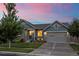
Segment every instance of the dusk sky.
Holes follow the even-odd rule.
[[[54,23],[52,22],[57,20],[61,22],[68,22],[72,21],[73,17],[75,17],[79,18],[79,4],[75,3],[77,4],[74,3],[70,4],[72,3],[68,4],[69,3],[66,4],[62,3],[64,4],[60,3],[59,4],[57,3],[17,3],[16,6],[16,8],[19,12],[17,14],[19,17],[32,23],[37,24],[50,23]],[[6,10],[3,4],[0,4],[0,20],[3,15],[3,11],[6,12]]]

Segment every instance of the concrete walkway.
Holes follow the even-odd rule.
[[[34,50],[34,51],[30,53],[28,53],[32,55],[45,56],[77,56],[77,55],[69,45],[70,44],[64,43],[46,43],[39,48]]]

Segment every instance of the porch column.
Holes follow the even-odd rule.
[[[37,31],[35,29],[35,36],[34,38],[36,41],[37,37]]]
[[[34,40],[35,42],[36,33],[35,29],[34,32]]]
[[[29,40],[29,30],[27,30],[27,40]]]
[[[43,30],[42,35],[43,40],[45,40],[44,37],[44,32]]]

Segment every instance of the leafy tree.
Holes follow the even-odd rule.
[[[7,41],[9,44],[9,49],[11,47],[11,43],[18,35],[22,33],[22,26],[20,21],[19,21],[17,16],[16,15],[17,12],[15,8],[16,4],[12,3],[8,3],[4,4],[4,5],[7,11],[7,14],[4,13],[4,16],[1,21],[1,26],[2,26],[0,31],[0,33],[2,29],[2,32],[0,36],[2,37],[0,38],[4,37],[2,38],[7,40],[4,41]]]
[[[79,19],[77,19],[75,18],[71,25],[69,27],[68,31],[72,37],[77,37],[78,40],[79,34]]]

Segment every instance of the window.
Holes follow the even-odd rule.
[[[29,31],[29,35],[32,35],[34,32],[35,31]]]

